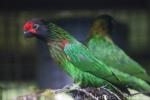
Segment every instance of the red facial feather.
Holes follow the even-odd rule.
[[[33,23],[31,22],[27,22],[24,26],[24,30],[27,30],[28,31],[32,29]]]
[[[28,31],[32,33],[36,33],[37,32],[34,28],[33,30],[33,24],[35,23],[31,22],[27,22],[24,26],[24,30]]]

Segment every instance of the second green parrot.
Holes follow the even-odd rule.
[[[142,66],[138,63],[132,59],[121,49],[113,42],[110,36],[111,33],[113,29],[113,24],[114,20],[111,16],[107,15],[102,15],[98,17],[97,17],[93,24],[91,28],[91,30],[89,34],[89,37],[87,45],[89,49],[93,52],[94,56],[96,56],[96,57],[107,65],[112,67],[113,68],[118,69],[118,70],[129,74],[146,81],[149,83],[150,83],[150,77]]]

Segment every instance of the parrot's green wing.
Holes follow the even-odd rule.
[[[91,38],[89,42],[88,43],[88,47],[98,59],[102,61],[108,65],[121,71],[137,77],[149,82],[150,82],[150,76],[148,76],[148,75],[144,69],[145,68],[143,68],[136,62],[130,58],[130,57],[126,55],[126,53],[117,46],[107,38],[105,37],[107,36],[103,36],[99,37],[95,37]]]
[[[64,61],[63,65],[60,65],[65,67],[65,69],[63,69],[67,72],[68,72],[69,75],[74,79],[75,83],[82,83],[79,85],[84,86],[92,86],[97,87],[101,86],[108,85],[112,88],[109,89],[115,88],[114,87],[112,84],[105,80],[101,78],[99,78],[89,73],[83,71],[74,66],[71,62],[66,59],[64,59]]]
[[[118,85],[122,85],[125,86],[127,85],[135,89],[140,90],[144,90],[148,91],[150,90],[150,86],[145,82],[142,80],[130,75],[117,70],[112,68],[113,67],[108,67],[102,62],[96,59],[92,54],[85,46],[80,43],[76,41],[73,41],[73,42],[66,45],[64,49],[65,54],[69,57],[70,62],[76,67],[84,72],[87,72],[97,77],[103,78],[111,83]]]
[[[110,68],[106,67],[106,65],[96,59],[95,58],[92,54],[93,53],[90,53],[88,49],[84,46],[78,42],[74,42],[76,43],[71,43],[66,45],[64,49],[65,54],[67,55],[71,63],[73,63],[74,66],[77,66],[80,70],[91,73],[94,75],[95,74],[97,76],[101,76],[105,77],[112,76],[113,74]],[[102,66],[99,66],[100,65]]]

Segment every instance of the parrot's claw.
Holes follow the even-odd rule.
[[[96,98],[92,93],[90,93],[83,89],[75,89],[78,91],[85,93],[86,95],[91,97],[92,99],[93,100],[98,100],[97,96]]]
[[[55,90],[55,93],[66,92],[70,92],[71,91],[80,89],[80,88],[79,84],[73,84],[75,83],[67,85],[64,87],[65,88]]]
[[[112,92],[108,89],[103,87],[100,87],[112,94],[119,100],[121,100],[119,96]],[[119,90],[119,92],[120,92],[120,91]]]
[[[109,85],[107,84],[103,86],[101,86],[101,88],[105,88]]]
[[[66,85],[63,89],[71,89],[69,90],[79,89],[80,87],[78,83],[77,84],[73,83],[73,84]]]

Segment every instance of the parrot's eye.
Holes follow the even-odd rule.
[[[39,24],[34,24],[32,28],[34,29],[38,29],[39,28]]]

